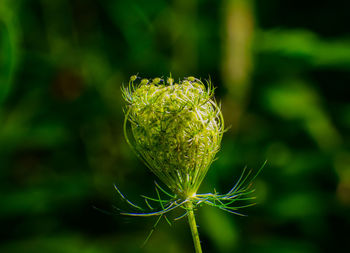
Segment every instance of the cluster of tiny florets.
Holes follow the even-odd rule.
[[[213,97],[213,89],[209,80],[205,86],[202,81],[192,76],[176,82],[170,77],[165,80],[160,78],[148,79],[142,79],[136,76],[131,76],[128,88],[123,88],[123,94],[126,104],[125,132],[132,136],[132,140],[127,138],[128,142],[132,145],[138,155],[151,170],[156,175],[174,192],[184,197],[188,197],[196,192],[215,156],[220,147],[223,130],[223,121],[221,111]],[[128,131],[126,125],[130,126]]]

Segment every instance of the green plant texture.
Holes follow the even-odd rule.
[[[158,199],[142,196],[150,211],[147,212],[124,197],[116,186],[116,190],[119,194],[132,208],[136,208],[138,212],[123,212],[124,215],[137,216],[159,216],[159,219],[167,213],[179,207],[184,209],[184,214],[175,219],[177,220],[187,215],[193,238],[196,252],[202,252],[193,208],[202,204],[213,206],[234,214],[241,215],[238,210],[244,207],[250,206],[255,203],[241,204],[242,201],[254,200],[252,182],[257,175],[251,177],[251,172],[244,171],[234,187],[226,194],[211,193],[203,194],[197,194],[198,189],[215,157],[220,148],[221,141],[224,131],[224,122],[220,107],[214,99],[214,88],[209,80],[205,84],[199,79],[192,76],[176,82],[170,77],[165,80],[157,77],[151,80],[139,78],[135,75],[130,78],[129,86],[123,89],[123,97],[126,102],[124,128],[124,134],[127,141],[136,154],[155,175],[170,189],[172,193],[168,192],[156,183],[156,190]],[[156,202],[161,208],[155,211],[150,202]],[[161,192],[167,199],[161,198]]]

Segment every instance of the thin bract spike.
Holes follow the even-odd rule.
[[[259,169],[257,173],[255,175],[251,180],[252,181],[254,181],[256,178],[260,173],[267,163],[267,160],[265,160],[265,161]]]
[[[153,210],[154,209],[149,203],[147,199],[148,198],[144,198],[144,200],[146,204],[149,208],[149,209]]]
[[[130,201],[125,197],[117,187],[115,184],[114,187],[117,191],[123,200],[125,200],[128,204],[137,209],[143,211],[143,209]]]
[[[252,170],[249,170],[238,185],[237,185],[235,190],[232,192],[235,192],[244,191],[244,189],[246,188],[242,187],[246,182],[252,172]],[[243,172],[242,174],[244,174]]]
[[[242,189],[236,192],[229,194],[217,196],[221,198],[232,199],[236,198],[237,199],[243,196],[249,195],[250,194],[254,192],[256,190],[254,189],[249,190],[245,188],[243,189]]]
[[[102,209],[95,206],[92,207],[92,208],[104,214],[109,215],[113,215],[116,214]]]
[[[233,214],[237,214],[236,215],[245,217],[248,216],[237,212],[231,211],[233,210],[228,210],[228,209],[221,207],[217,207],[220,209]]]
[[[157,188],[155,188],[158,198],[159,198],[159,202],[163,210],[164,210],[164,207],[162,202],[160,196],[159,192]]]
[[[162,216],[161,214],[155,223],[152,227],[152,228],[145,240],[141,246],[142,248],[146,245],[149,240],[151,236],[155,230],[158,224],[162,217]]]
[[[143,195],[141,195],[141,197],[152,201],[160,203],[161,202],[165,202],[166,203],[170,201],[171,200],[162,200],[161,198],[161,200],[153,198]]]
[[[162,210],[154,212],[148,213],[121,213],[122,215],[133,216],[138,216],[142,217],[155,216],[167,213],[167,212],[171,211],[187,202],[188,201],[184,201],[178,204],[174,201],[166,208]]]
[[[209,200],[207,200],[203,202],[208,205],[217,207],[218,205]]]
[[[251,206],[255,206],[257,204],[255,203],[251,203],[251,204],[236,206],[238,207],[225,207],[225,208],[234,210],[246,208]]]
[[[228,193],[229,194],[235,191],[235,190],[237,186],[240,182],[244,174],[247,167],[244,167],[243,171],[240,176],[237,182],[236,183]]]
[[[179,220],[187,216],[188,214],[187,210],[184,214],[176,218],[174,218],[175,221]]]
[[[171,225],[172,227],[172,224],[169,219],[168,219],[166,215],[164,215],[165,220],[166,220],[170,227]]]
[[[154,182],[156,186],[157,187],[165,194],[170,197],[173,198],[175,198],[175,195],[172,195],[166,191],[161,187],[160,186],[155,180]]]

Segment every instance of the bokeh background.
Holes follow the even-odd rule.
[[[122,131],[123,113],[120,87],[134,74],[144,77],[164,77],[170,74],[176,79],[186,76],[210,78],[217,88],[216,97],[221,101],[227,126],[231,126],[224,136],[222,148],[200,189],[202,193],[215,189],[220,192],[229,190],[246,165],[256,171],[267,158],[268,164],[255,182],[258,205],[242,211],[249,217],[234,216],[210,207],[203,207],[196,212],[204,252],[245,252],[290,253],[349,252],[350,210],[350,88],[350,40],[349,17],[350,1],[252,0],[153,0],[0,0],[0,253],[27,252],[66,253],[193,252],[192,238],[185,219],[175,222],[171,227],[164,221],[160,222],[146,246],[139,248],[155,222],[154,218],[129,218],[118,215],[115,208],[124,206],[113,189],[114,183],[132,200],[141,204],[140,194],[154,195],[154,176],[138,161],[124,140]]]

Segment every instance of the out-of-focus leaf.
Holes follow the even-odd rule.
[[[13,3],[13,1],[3,0],[0,6],[0,104],[5,100],[9,93],[11,89],[15,71],[18,63],[19,53],[18,45],[19,35],[19,28],[17,24],[17,15],[15,6]]]
[[[86,197],[90,186],[88,183],[86,178],[82,175],[70,175],[68,176],[61,176],[60,179],[51,179],[47,177],[45,182],[43,182],[41,187],[37,186],[32,187],[28,187],[24,190],[19,189],[17,190],[8,190],[8,192],[0,194],[1,199],[6,203],[0,210],[0,217],[23,216],[42,215],[49,212],[53,212],[57,209],[69,208],[68,203],[74,204],[79,203],[77,200],[81,200]],[[68,180],[66,179],[72,179],[76,176],[76,181]]]
[[[306,219],[314,216],[316,217],[323,213],[324,207],[321,200],[318,195],[307,192],[298,192],[297,193],[298,189],[296,189],[296,193],[290,193],[292,194],[282,196],[280,199],[276,200],[276,204],[272,206],[273,211],[276,216],[276,218],[281,219]]]
[[[289,120],[298,120],[303,123],[304,127],[315,140],[321,148],[328,150],[333,148],[339,145],[341,141],[339,134],[320,104],[320,96],[308,85],[299,81],[293,81],[285,83],[282,82],[267,89],[263,101],[264,106],[274,113]]]
[[[231,252],[239,246],[239,235],[234,223],[230,216],[220,210],[212,208],[204,208],[200,211],[202,212],[202,216],[200,220],[201,227],[212,240],[213,243],[217,252]]]
[[[319,38],[313,32],[302,30],[272,30],[261,32],[258,37],[257,48],[258,51],[266,53],[276,53],[287,57],[303,59],[313,66],[322,67],[329,67],[350,69],[350,41],[345,39],[344,40],[330,41],[323,40]]]
[[[17,105],[2,116],[2,121],[0,127],[0,149],[5,150],[10,150],[18,145],[24,145],[31,144],[35,146],[47,146],[47,147],[56,145],[66,140],[68,135],[67,130],[64,126],[61,121],[57,120],[53,121],[42,119],[38,120],[38,116],[40,105],[38,98],[43,95],[43,92],[38,89],[33,89],[25,95],[25,96]]]

